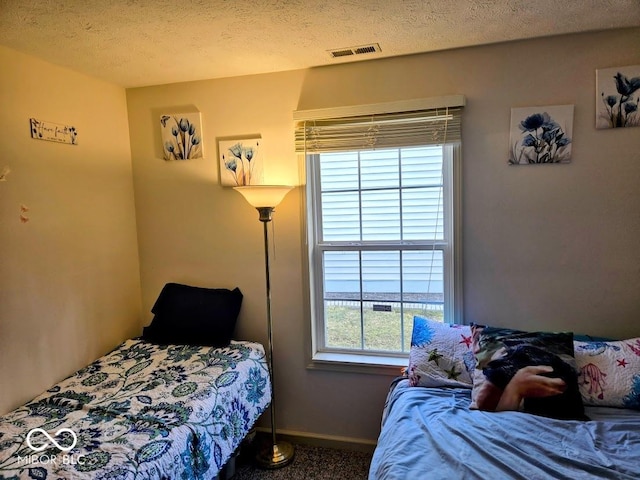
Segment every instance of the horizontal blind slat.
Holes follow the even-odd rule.
[[[459,142],[461,138],[461,108],[450,108],[415,112],[402,112],[394,114],[375,115],[364,117],[352,117],[312,120],[300,122],[295,127],[295,144],[297,153],[315,153],[417,146]]]

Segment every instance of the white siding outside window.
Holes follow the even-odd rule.
[[[317,207],[313,213],[315,229],[313,277],[317,286],[315,297],[315,309],[317,348],[320,352],[364,352],[368,354],[405,355],[409,350],[413,314],[422,314],[450,321],[450,315],[445,308],[445,263],[451,255],[451,240],[446,234],[451,188],[444,187],[451,182],[450,175],[451,151],[441,145],[362,151],[337,152],[309,155],[308,171],[316,177],[310,183]]]

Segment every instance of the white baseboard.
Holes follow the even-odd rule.
[[[278,429],[276,434],[280,437],[291,442],[308,445],[329,448],[366,452],[370,453],[373,452],[378,442],[370,440],[350,437],[315,434],[307,432],[301,432],[289,430],[282,430]],[[256,431],[271,434],[270,428],[262,427],[256,427]]]

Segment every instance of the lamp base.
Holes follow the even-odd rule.
[[[279,441],[275,444],[270,441],[265,441],[265,443],[258,448],[255,459],[256,463],[260,468],[269,469],[276,469],[288,465],[293,459],[295,451],[293,446],[291,443],[284,441]]]

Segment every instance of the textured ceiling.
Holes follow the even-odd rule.
[[[0,0],[0,44],[125,87],[132,87],[289,70],[344,62],[393,56],[567,33],[640,26],[640,0],[255,0]],[[327,50],[371,44],[379,43],[382,52],[332,59]]]

